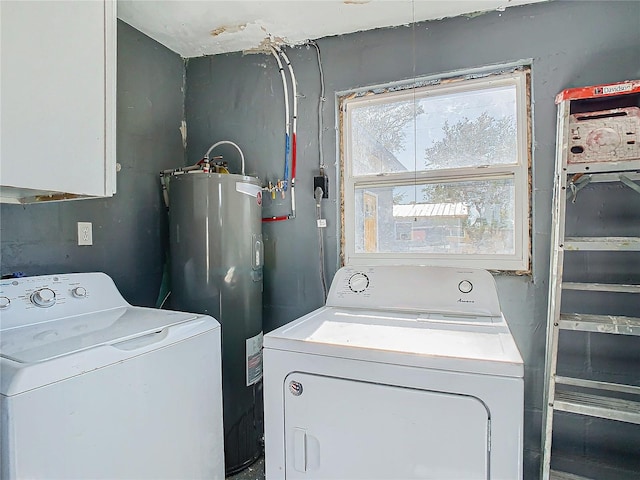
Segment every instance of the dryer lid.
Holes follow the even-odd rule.
[[[418,312],[386,311],[328,307],[323,307],[291,323],[271,332],[264,337],[264,347],[274,349],[363,360],[391,364],[515,377],[523,377],[523,361],[503,317],[465,316]]]

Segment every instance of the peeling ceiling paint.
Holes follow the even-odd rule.
[[[275,43],[300,44],[308,40],[378,28],[407,25],[417,21],[430,20],[489,11],[502,12],[506,7],[548,0],[300,0],[296,1],[276,0],[117,0],[119,18],[185,58],[238,51],[264,50],[264,45],[271,41]]]
[[[216,36],[226,33],[234,33],[243,31],[246,27],[247,25],[245,22],[245,24],[233,26],[222,26],[215,29],[210,32],[210,35],[215,37]]]

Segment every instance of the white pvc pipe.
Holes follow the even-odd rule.
[[[263,218],[263,222],[269,222],[295,219],[296,213],[295,186],[297,151],[296,139],[297,121],[297,84],[291,63],[285,53],[277,46],[271,46],[272,53],[276,59],[282,78],[285,98],[286,132],[287,141],[291,143],[290,153],[292,158],[291,165],[291,181],[290,185],[291,205],[291,214],[280,217],[271,217]],[[291,135],[291,124],[289,118],[289,107],[288,88],[286,78],[280,57],[284,60],[287,65],[291,78],[292,83],[293,103],[293,131]],[[285,170],[285,179],[284,177],[285,186],[288,179]],[[285,167],[288,159],[285,152]]]
[[[241,158],[241,170],[243,177],[245,174],[245,160],[244,155],[242,151],[238,145],[231,141],[225,140],[214,143],[209,149],[203,158],[208,162],[209,160],[209,155],[212,150],[216,147],[223,144],[228,144],[233,146],[237,149],[240,154]]]
[[[293,69],[289,59],[283,50],[278,47],[277,50],[284,60],[287,65],[291,78],[292,82],[293,98],[293,127],[292,132],[294,136],[296,134],[297,114],[297,84]]]
[[[285,124],[286,134],[288,138],[290,134],[289,104],[288,86],[284,69],[277,50],[271,45],[271,51],[277,62],[278,66],[282,79],[284,93],[285,107]]]
[[[293,122],[291,138],[291,186],[294,187],[297,168],[297,109],[298,105],[297,84],[296,78],[290,61],[288,57],[284,51],[277,46],[277,50],[287,65],[291,78],[293,98]]]

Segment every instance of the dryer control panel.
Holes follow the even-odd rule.
[[[466,315],[500,316],[501,312],[495,282],[491,274],[485,270],[448,267],[414,266],[384,266],[349,266],[341,268],[334,277],[327,299],[327,306],[351,307],[371,309],[450,313]]]

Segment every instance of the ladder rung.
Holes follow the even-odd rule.
[[[564,250],[589,251],[640,251],[640,237],[565,237]]]
[[[566,173],[596,173],[607,172],[630,171],[640,170],[640,159],[631,159],[629,160],[624,160],[604,162],[574,163],[567,164],[566,169]]]
[[[597,291],[606,292],[629,293],[640,293],[640,285],[622,284],[612,284],[592,283],[570,282],[564,282],[561,287],[565,290]]]
[[[614,383],[590,380],[560,376],[556,376],[555,379],[556,384],[568,385],[596,390],[602,390],[639,395],[640,395],[640,386],[620,384]]]
[[[602,315],[580,314],[575,313],[571,314],[560,314],[559,328],[567,330],[573,330],[591,332],[616,334],[627,335],[640,335],[640,318],[624,316]]]
[[[640,402],[619,399],[578,392],[557,391],[555,397],[553,404],[553,409],[583,415],[625,422],[629,423],[640,424]]]
[[[599,173],[595,175],[589,175],[589,184],[598,183],[619,182],[621,173],[620,172],[616,173]],[[623,175],[632,181],[640,181],[640,174],[635,172],[625,172],[621,174]]]
[[[586,477],[581,476],[569,473],[557,471],[555,470],[551,470],[549,479],[552,480],[591,480]]]

